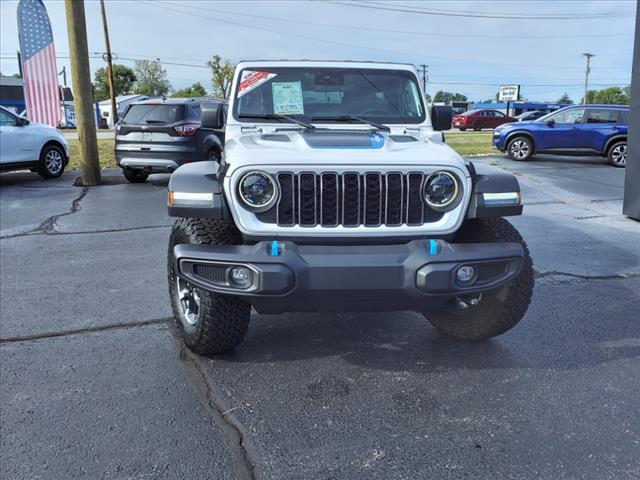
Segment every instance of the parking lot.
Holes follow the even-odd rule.
[[[105,186],[86,188],[73,186],[78,173],[70,170],[57,180],[45,181],[27,171],[0,175],[1,371],[2,479],[57,478],[369,479],[464,478],[632,479],[640,477],[640,384],[637,380],[640,340],[637,315],[640,310],[640,224],[621,215],[624,173],[600,158],[539,157],[534,163],[515,163],[496,156],[473,160],[499,165],[517,174],[526,204],[524,215],[513,219],[531,248],[537,276],[533,302],[523,322],[504,335],[482,343],[455,342],[439,334],[417,313],[254,315],[247,340],[231,355],[209,359],[195,356],[182,347],[171,322],[166,280],[166,251],[171,222],[164,208],[168,175],[152,176],[147,184],[128,184],[117,170],[103,171]]]

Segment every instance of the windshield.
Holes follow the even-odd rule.
[[[332,68],[257,67],[242,70],[235,95],[233,118],[244,120],[254,118],[262,122],[272,122],[283,121],[272,117],[283,115],[314,123],[335,122],[337,117],[342,121],[351,116],[382,123],[415,124],[422,123],[425,118],[425,111],[415,75],[409,71],[399,70]],[[354,119],[352,123],[362,123]]]

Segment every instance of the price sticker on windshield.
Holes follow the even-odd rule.
[[[241,97],[246,94],[275,77],[277,74],[268,72],[258,71],[250,71],[246,70],[242,72],[242,74],[238,88],[238,92],[237,96]]]
[[[272,83],[273,104],[273,110],[275,114],[284,115],[304,114],[304,109],[301,82],[296,80],[295,82],[277,82]]]

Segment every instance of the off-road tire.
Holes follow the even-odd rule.
[[[41,152],[38,166],[36,170],[39,175],[44,178],[56,178],[61,176],[65,169],[65,153],[63,149],[57,145],[49,144],[44,147]],[[54,158],[49,159],[50,155]]]
[[[483,127],[482,123],[478,121],[473,126],[473,130],[476,131],[481,131]]]
[[[508,158],[515,161],[526,161],[532,159],[534,152],[534,146],[532,140],[525,136],[516,136],[508,141],[506,151]]]
[[[176,221],[171,232],[168,253],[168,275],[170,299],[175,321],[184,343],[195,353],[208,356],[227,352],[235,348],[244,340],[249,326],[251,306],[236,296],[223,295],[199,289],[201,302],[197,324],[192,328],[187,328],[181,318],[182,310],[179,304],[176,275],[173,258],[173,246],[181,244],[242,245],[242,236],[233,223],[228,223],[207,219],[183,218]]]
[[[128,181],[132,183],[144,183],[150,174],[138,169],[123,168],[123,174]]]
[[[627,142],[626,140],[622,140],[614,143],[608,148],[607,153],[607,159],[610,164],[616,167],[621,168],[625,168],[626,164],[626,159],[628,155]],[[618,155],[624,155],[621,162]]]
[[[477,341],[482,340],[502,334],[515,326],[526,313],[532,297],[534,282],[532,261],[526,244],[517,230],[507,221],[501,218],[472,219],[465,223],[456,236],[455,242],[466,243],[499,242],[516,242],[522,245],[525,253],[524,264],[519,274],[507,284],[490,291],[483,293],[478,304],[465,309],[456,308],[452,302],[442,311],[425,313],[425,316],[432,325],[442,332],[457,339]]]

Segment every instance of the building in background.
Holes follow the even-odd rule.
[[[538,111],[551,112],[570,105],[568,104],[536,102],[515,101],[507,103],[508,102],[484,103],[478,103],[471,105],[471,109],[492,109],[501,111],[503,113],[507,114],[507,106],[509,109],[508,115],[515,116],[528,111]]]
[[[113,116],[111,113],[112,108],[110,99],[109,99],[99,102],[98,106],[100,113],[100,120],[98,124],[99,128],[113,128]],[[133,95],[116,96],[116,106],[119,118],[121,118],[129,105],[134,102],[146,100],[152,97],[139,94],[131,94]]]
[[[26,116],[26,105],[25,101],[23,80],[21,77],[9,76],[0,76],[0,105],[22,116]],[[63,113],[59,127],[66,128],[75,128],[75,111],[73,101],[73,95],[70,87],[66,86],[60,86],[60,108]]]

